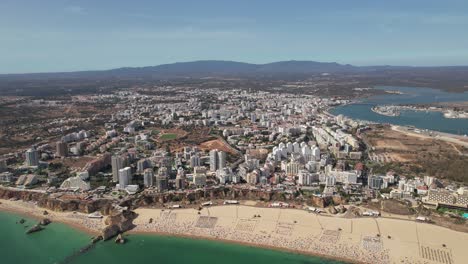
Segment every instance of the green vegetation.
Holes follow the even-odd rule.
[[[51,171],[57,171],[63,168],[63,164],[61,163],[49,163],[48,168]]]
[[[115,185],[111,181],[110,177],[106,177],[102,175],[98,175],[96,176],[91,176],[90,179],[90,184],[92,188],[96,188],[101,186],[105,186],[111,188]]]
[[[419,161],[424,169],[424,173],[435,176],[440,178],[444,178],[455,181],[459,182],[468,183],[468,157],[464,156],[454,155],[447,155],[445,156],[442,155],[434,157],[424,157],[426,156],[419,157]]]
[[[38,175],[46,175],[44,176],[48,175],[48,173],[47,169],[43,168],[39,168],[34,172]]]
[[[447,213],[451,213],[461,216],[465,213],[463,210],[451,209],[443,207],[440,207],[436,210],[439,212],[443,214]]]
[[[382,189],[381,188],[380,193],[391,193],[389,192],[393,189],[389,187],[387,188]]]
[[[162,134],[160,137],[161,140],[172,140],[177,138],[177,134],[171,133],[165,133],[167,134]]]
[[[394,171],[397,175],[406,174],[408,172],[404,170],[404,166],[400,163],[396,162],[385,163],[383,164],[371,162],[369,162],[365,165],[370,169],[372,169],[372,173],[377,174],[385,174],[389,171]]]

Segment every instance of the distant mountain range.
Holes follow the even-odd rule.
[[[74,78],[85,78],[98,79],[105,78],[128,79],[160,78],[209,77],[232,76],[265,76],[287,74],[302,74],[337,73],[359,73],[387,71],[412,70],[432,70],[437,69],[464,70],[468,70],[468,66],[428,67],[390,66],[355,66],[347,64],[341,64],[334,62],[296,61],[282,61],[264,64],[254,64],[232,61],[210,60],[201,60],[203,61],[180,62],[155,66],[141,67],[127,67],[108,70],[96,71],[63,72],[51,73],[4,74],[0,75],[0,79],[38,79],[57,78],[61,79]]]

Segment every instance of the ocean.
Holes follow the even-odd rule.
[[[398,125],[414,126],[418,128],[463,135],[468,134],[468,119],[446,119],[441,112],[409,111],[402,111],[400,116],[393,117],[377,114],[370,109],[376,105],[403,104],[429,103],[438,102],[453,102],[468,101],[468,93],[450,93],[436,89],[426,88],[402,87],[381,86],[376,89],[400,91],[404,94],[388,94],[375,96],[365,99],[360,102],[352,104],[340,106],[331,109],[330,113],[337,115],[341,114],[348,117],[355,119],[371,121],[381,123],[388,123]]]
[[[123,245],[116,244],[112,241],[100,242],[92,249],[82,254],[76,254],[80,249],[90,243],[91,236],[61,223],[52,223],[42,231],[28,235],[25,234],[26,226],[31,226],[38,221],[14,214],[0,211],[0,233],[2,237],[0,241],[0,252],[2,259],[1,264],[32,263],[36,264],[55,263],[68,263],[87,264],[94,263],[133,264],[142,263],[175,264],[190,263],[194,264],[203,263],[221,263],[225,264],[252,263],[259,264],[263,263],[274,264],[337,264],[342,262],[315,257],[222,242],[156,235],[126,235],[127,242]],[[23,225],[17,222],[22,218],[27,219]]]
[[[58,263],[73,252],[78,250],[90,241],[90,235],[82,233],[63,224],[59,223],[53,223],[46,227],[46,230],[28,235],[25,234],[26,230],[39,221],[14,214],[0,211],[0,253],[1,259],[0,263],[5,264],[35,263],[39,264],[52,263]],[[27,221],[23,224],[17,223],[23,218]]]

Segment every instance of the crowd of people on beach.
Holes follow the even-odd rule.
[[[221,239],[269,247],[282,248],[290,250],[349,259],[353,259],[358,261],[367,263],[386,264],[390,262],[388,250],[384,250],[382,246],[371,244],[374,240],[359,244],[340,241],[340,232],[333,230],[325,230],[319,235],[292,235],[294,224],[286,225],[283,223],[277,223],[276,228],[270,232],[262,229],[256,228],[259,220],[253,221],[245,219],[237,219],[233,226],[228,223],[223,225],[220,221],[216,221],[216,217],[209,217],[197,215],[190,216],[186,216],[178,218],[176,211],[164,211],[157,217],[137,225],[134,231],[145,232],[170,233],[171,234],[202,237],[216,239]],[[214,220],[215,226],[212,225]]]
[[[104,225],[102,218],[89,218],[88,215],[81,213],[69,213],[64,216],[64,217],[81,225],[85,228],[90,230],[94,230],[96,231],[100,230],[105,227],[105,223]]]
[[[290,222],[278,221],[272,226],[270,221],[267,225],[262,224],[262,218],[228,218],[218,217],[212,214],[189,212],[184,212],[176,210],[161,210],[158,215],[149,214],[152,218],[147,215],[135,219],[136,226],[134,231],[138,232],[159,233],[233,241],[241,243],[252,244],[267,247],[281,248],[304,253],[308,253],[346,259],[351,259],[365,263],[390,264],[389,250],[383,247],[383,238],[379,236],[363,236],[358,243],[349,241],[342,237],[342,228],[331,230],[325,229],[317,230],[313,233],[302,233],[298,232],[295,221]],[[53,221],[66,222],[98,233],[105,226],[103,218],[90,218],[87,214],[76,212],[58,212],[42,210],[33,202],[14,201],[1,204],[1,208],[19,211],[37,218],[47,217]],[[403,256],[396,261],[400,263],[428,264],[430,261],[418,259],[408,256]],[[447,263],[453,262],[451,258]]]

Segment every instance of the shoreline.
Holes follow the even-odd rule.
[[[327,260],[345,262],[351,264],[362,264],[366,262],[358,262],[351,259],[335,257],[323,254],[309,252],[285,248],[259,244],[252,243],[233,240],[217,238],[212,238],[198,235],[193,235],[177,234],[166,232],[144,231],[135,231],[131,230],[126,232],[126,234],[131,235],[143,235],[156,236],[173,237],[190,239],[197,240],[202,240],[209,241],[220,242],[228,244],[245,246],[250,247],[290,253],[306,256],[316,257]]]
[[[348,263],[353,264],[361,264],[366,262],[359,262],[352,259],[336,257],[324,254],[314,253],[298,250],[290,249],[283,247],[278,247],[254,243],[218,238],[210,237],[199,235],[183,234],[179,234],[168,232],[149,231],[137,230],[130,230],[124,233],[124,235],[139,235],[158,236],[175,237],[188,239],[221,242],[234,245],[238,245],[262,249],[284,252],[306,256],[317,257],[323,259]],[[38,212],[33,212],[9,206],[5,206],[5,200],[0,199],[0,212],[4,212],[32,219],[39,222],[43,218],[48,218],[52,220],[52,223],[57,222],[66,225],[71,228],[92,236],[99,234],[99,230],[90,229],[66,219],[60,219],[56,217],[47,217],[51,215],[44,216],[39,214],[41,210],[47,210],[39,207],[34,208]]]
[[[100,234],[100,231],[97,229],[93,229],[81,224],[66,218],[65,216],[61,216],[60,214],[66,214],[66,212],[56,212],[43,208],[37,206],[34,208],[25,208],[18,206],[11,206],[13,205],[5,202],[12,202],[7,200],[0,199],[0,211],[14,214],[39,221],[45,218],[51,219],[52,223],[57,222],[68,226],[76,230],[84,233],[88,235],[95,236]],[[47,211],[49,215],[43,215],[42,211]],[[25,203],[20,201],[14,201],[14,202]]]
[[[395,123],[379,122],[373,121],[354,118],[346,114],[341,114],[331,113],[332,110],[339,106],[335,106],[328,109],[324,113],[335,118],[339,115],[341,115],[348,119],[354,120],[355,122],[359,122],[365,124],[379,124],[383,125],[388,124],[393,127],[398,127],[403,128],[406,130],[413,129],[417,129],[421,130],[426,131],[433,134],[438,134],[441,136],[458,139],[467,139],[464,143],[468,143],[468,137],[465,137],[462,135],[442,131],[438,130],[422,128],[407,124],[408,125],[394,124]],[[375,112],[372,107],[370,110],[372,112],[382,116],[395,117],[399,116],[394,116],[382,114]],[[465,120],[468,118],[448,118],[444,117],[445,119],[454,120]],[[349,105],[349,104],[338,105],[340,106]],[[412,111],[418,111],[417,109]],[[456,141],[452,143],[457,143]]]
[[[453,263],[462,263],[468,256],[464,249],[464,241],[468,241],[468,234],[439,226],[402,219],[382,218],[346,218],[322,216],[297,209],[266,208],[241,205],[221,206],[204,208],[200,211],[192,208],[173,209],[140,208],[134,209],[138,216],[134,221],[135,228],[124,233],[130,235],[139,235],[175,237],[200,240],[217,241],[231,244],[291,253],[350,263],[416,263],[421,264],[427,262],[427,257],[421,256],[422,248],[429,248],[434,252],[442,252],[449,255]],[[0,200],[0,210],[36,219],[49,218],[54,222],[59,222],[90,235],[99,234],[99,228],[91,229],[84,226],[80,219],[70,218],[76,216],[70,212],[51,212],[46,216],[42,215],[44,209],[30,203],[19,201]]]
[[[402,111],[428,112],[438,112],[442,115],[441,119],[454,120],[459,122],[463,122],[468,119],[468,110],[464,111],[466,115],[462,117],[448,116],[446,112],[451,110],[449,109],[443,109],[444,104],[465,103],[465,99],[459,101],[430,102],[424,103],[408,103],[404,104],[392,103],[396,106],[400,107]],[[346,113],[331,113],[338,107],[343,107],[349,105],[367,104],[372,105],[369,111],[378,115],[386,117],[397,117],[401,115],[394,116],[392,115],[382,114],[373,110],[374,107],[385,106],[386,103],[379,104],[374,102],[364,103],[365,99],[358,99],[352,98],[350,102],[329,107],[325,111],[335,117],[341,114],[342,115],[347,118],[358,122],[370,124],[384,124],[389,122],[381,122],[373,121],[352,117]],[[459,94],[439,88],[421,87],[398,86],[374,85],[372,88],[377,90],[381,90],[385,92],[384,95],[395,95],[395,91],[401,92],[397,88],[412,88],[433,89],[452,94]],[[427,130],[435,132],[448,134],[458,136],[452,132],[446,132],[432,128]],[[414,125],[410,124],[398,124],[390,122],[391,125],[406,127],[410,127]],[[432,105],[440,109],[430,109],[431,104]],[[419,127],[415,127],[418,129],[424,130],[427,128]],[[423,109],[418,109],[421,104]],[[406,92],[402,92],[400,95],[406,94]],[[428,105],[430,107],[425,107],[424,105]],[[390,93],[387,91],[393,91]]]
[[[426,230],[434,250],[441,248],[440,241],[456,241],[468,238],[468,234],[451,230],[437,226],[399,219],[371,218],[357,218],[351,219],[320,216],[296,209],[258,208],[239,205],[226,207],[212,207],[199,213],[195,210],[189,209],[165,210],[141,208],[135,209],[139,216],[136,220],[137,227],[128,234],[150,234],[165,235],[219,241],[288,252],[354,263],[424,263],[425,259],[419,255],[420,242],[423,237],[415,229]],[[454,233],[437,237],[432,235],[433,231],[441,231],[447,233]],[[262,218],[251,218],[254,213],[260,213]],[[460,256],[466,254],[462,250],[457,249]],[[413,233],[414,238],[408,238],[408,233]],[[215,223],[208,226],[213,218]],[[151,223],[147,221],[153,219]]]
[[[408,126],[396,125],[391,124],[390,127],[393,130],[411,136],[429,139],[441,140],[446,142],[455,144],[466,147],[468,148],[468,138],[463,136],[434,130],[427,130],[419,129],[420,131],[419,133],[414,131],[415,130]]]
[[[418,104],[407,104],[401,105],[395,104],[391,105],[381,104],[377,104],[371,108],[371,111],[380,115],[391,117],[399,117],[403,111],[426,112],[433,112],[442,114],[443,118],[448,119],[452,119],[459,120],[468,119],[468,114],[464,111],[454,111],[453,109],[449,109],[440,107],[429,107],[421,106]],[[386,108],[394,112],[385,112],[384,108]]]

